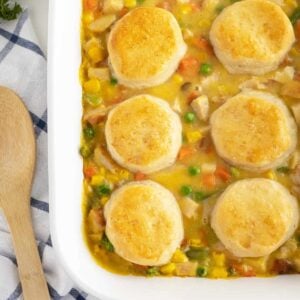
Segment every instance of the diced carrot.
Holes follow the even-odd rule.
[[[141,172],[137,172],[136,174],[135,172],[134,179],[137,181],[143,180],[147,179],[147,175]]]
[[[216,178],[214,174],[208,173],[209,174],[204,174],[202,177],[202,181],[204,186],[209,189],[215,187],[216,183]]]
[[[178,157],[179,160],[182,160],[192,155],[196,152],[196,149],[194,147],[188,146],[184,146],[180,149]]]
[[[193,91],[188,95],[187,100],[188,104],[192,104],[190,103],[202,94],[198,91],[196,90],[195,90]]]
[[[185,76],[192,77],[197,75],[199,71],[200,63],[195,57],[189,56],[182,59],[179,65],[178,71],[181,75]]]
[[[129,10],[128,8],[124,7],[123,8],[120,12],[119,15],[121,17],[125,15],[125,13],[126,15]]]
[[[241,276],[246,277],[252,277],[256,276],[255,272],[252,267],[238,264],[233,264],[232,268]]]
[[[83,171],[85,178],[89,179],[94,176],[97,172],[97,167],[94,165],[89,165],[83,168],[85,169]]]
[[[192,45],[199,49],[200,50],[206,51],[207,52],[211,54],[213,51],[212,52],[212,47],[208,40],[202,37],[198,38],[193,38],[191,41]]]
[[[84,0],[84,10],[94,11],[98,8],[99,2],[98,4],[98,0]]]
[[[116,97],[110,101],[109,102],[114,105],[114,104],[118,104],[124,100],[123,95],[122,97],[121,95]]]
[[[215,172],[215,176],[219,177],[219,178],[225,182],[229,181],[231,177],[231,175],[227,169],[223,166],[222,165],[218,165]]]

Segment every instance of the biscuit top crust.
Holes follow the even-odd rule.
[[[173,58],[174,54],[177,50],[179,44],[182,40],[180,29],[174,17],[167,11],[159,8],[149,7],[145,7],[135,9],[120,20],[112,30],[109,46],[110,50],[110,60],[112,64],[122,75],[133,80],[138,80],[147,79],[154,76],[162,70],[167,62]],[[176,36],[177,33],[180,37]]]
[[[269,61],[271,57],[277,54],[290,45],[290,41],[294,39],[293,29],[286,15],[278,5],[266,0],[244,0],[236,3],[228,7],[218,16],[212,27],[212,31],[215,35],[214,40],[219,49],[229,53],[233,59],[255,58],[261,61]]]
[[[213,130],[212,135],[217,146],[229,157],[233,160],[237,161],[241,164],[262,164],[271,162],[279,157],[290,148],[293,143],[288,122],[287,117],[279,106],[272,102],[251,96],[239,95],[231,99],[217,110],[213,116]]]
[[[174,127],[174,117],[178,118],[168,105],[162,99],[159,104],[147,95],[141,95],[124,102],[120,104],[114,109],[110,115],[106,126],[107,136],[109,135],[110,144],[124,161],[131,164],[142,166],[147,166],[153,162],[159,160],[163,157],[167,156],[174,146],[174,137],[173,133],[178,129]]]

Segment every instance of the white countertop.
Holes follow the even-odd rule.
[[[41,47],[45,54],[47,54],[47,36],[48,14],[48,6],[49,0],[21,0],[17,1],[24,7],[27,7],[29,10],[29,15],[31,19],[38,38]]]

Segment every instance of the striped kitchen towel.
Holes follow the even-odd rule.
[[[37,162],[35,178],[33,186],[31,202],[33,220],[36,237],[40,254],[42,260],[48,283],[49,289],[52,299],[95,299],[73,286],[72,282],[66,275],[61,267],[57,264],[57,260],[53,251],[49,229],[49,217],[47,159],[47,109],[46,96],[47,92],[46,81],[46,58],[39,46],[30,21],[27,10],[25,10],[16,21],[7,22],[1,21],[0,26],[0,85],[8,87],[17,92],[25,102],[30,112],[34,125],[37,144]],[[16,260],[8,227],[0,210],[0,300],[9,299],[22,299],[22,289],[18,276]]]

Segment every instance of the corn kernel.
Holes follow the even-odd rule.
[[[275,172],[272,170],[271,170],[266,173],[266,177],[273,180],[277,180],[275,179],[277,178]]]
[[[175,83],[179,84],[183,83],[183,77],[177,73],[175,73],[173,77],[174,78],[172,78]]]
[[[103,233],[102,231],[101,233],[93,234],[89,234],[89,238],[94,242],[98,242],[102,239]]]
[[[172,275],[176,268],[176,265],[174,263],[170,263],[166,265],[165,265],[160,268],[160,272],[165,275]]]
[[[192,9],[191,5],[187,4],[183,4],[180,8],[181,13],[184,15],[185,15],[189,14],[192,10]]]
[[[225,268],[221,267],[214,267],[210,272],[210,274],[209,274],[211,278],[216,278],[214,279],[221,278],[227,278],[228,276],[227,270]]]
[[[102,197],[100,201],[101,205],[103,206],[108,202],[109,198],[107,197]]]
[[[233,167],[232,168],[231,166],[230,171],[233,176],[233,177],[238,178],[240,176],[240,172],[237,168]]]
[[[264,273],[267,271],[267,261],[266,257],[261,257],[257,258],[244,258],[243,260],[243,264],[247,266],[248,265],[257,271],[257,272]]]
[[[212,21],[206,18],[201,18],[199,23],[198,24],[199,29],[204,30],[210,27],[212,22]]]
[[[225,263],[225,257],[224,253],[219,253],[213,252],[212,255],[213,260],[215,265],[218,267],[224,267]]]
[[[104,169],[102,166],[102,169],[101,167],[99,171],[101,175],[105,175],[106,173],[105,167]]]
[[[119,173],[119,175],[122,179],[127,180],[130,178],[130,173],[129,172],[125,170],[121,170]]]
[[[199,239],[190,239],[188,242],[189,246],[195,248],[199,248],[203,247],[203,244],[201,240]]]
[[[137,4],[136,0],[124,0],[124,6],[127,8],[132,8],[136,6]]]
[[[89,25],[94,19],[94,17],[92,13],[90,12],[85,12],[82,17],[82,20],[85,25]]]
[[[96,175],[92,177],[91,181],[91,185],[94,186],[99,185],[103,183],[104,179],[103,175]]]
[[[180,263],[187,262],[188,260],[188,259],[184,253],[179,249],[177,249],[173,255],[172,260],[172,262],[176,263]]]
[[[95,46],[97,47],[93,47],[88,50],[88,55],[93,62],[96,63],[97,63],[103,60],[104,58],[104,52],[102,48]]]
[[[195,143],[201,140],[203,136],[201,132],[197,130],[195,131],[188,131],[186,134],[187,141],[190,143]]]
[[[120,180],[118,176],[113,174],[107,174],[106,176],[107,180],[113,183],[116,183]]]
[[[101,85],[99,80],[94,78],[89,80],[85,82],[84,81],[83,87],[85,91],[85,92],[93,94],[95,94],[99,92],[100,92],[101,88]]]

